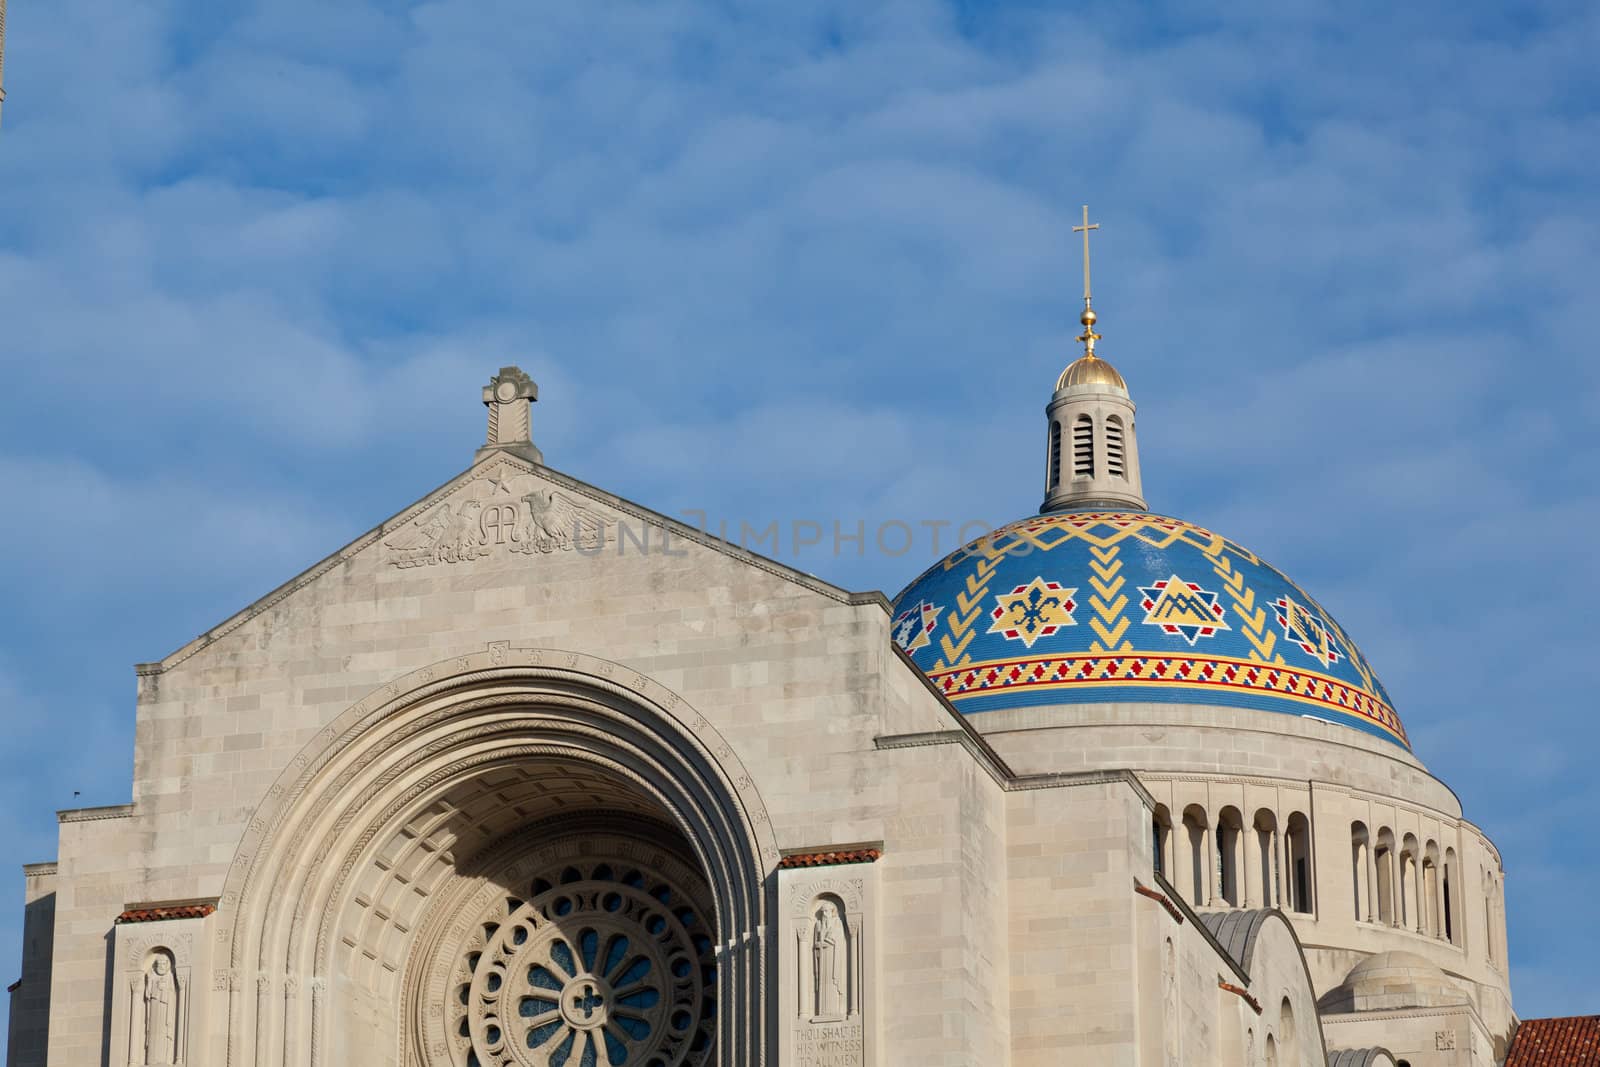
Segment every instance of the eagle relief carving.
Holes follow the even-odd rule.
[[[562,491],[533,484],[519,496],[512,489],[509,474],[504,468],[481,484],[488,490],[453,506],[449,500],[438,503],[410,523],[395,530],[383,541],[393,567],[406,568],[468,562],[502,551],[538,555],[575,550],[598,553],[612,537],[606,518]]]

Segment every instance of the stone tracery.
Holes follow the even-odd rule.
[[[531,1067],[593,1065],[661,1067],[698,1067],[711,1061],[715,1050],[715,939],[707,918],[709,903],[705,885],[674,861],[657,870],[639,862],[642,848],[590,852],[585,860],[542,868],[526,885],[527,901],[500,893],[472,924],[487,935],[456,948],[443,1005],[446,1032],[456,1035],[451,1061],[464,1067],[511,1062]]]

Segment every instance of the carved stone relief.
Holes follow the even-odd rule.
[[[467,499],[439,501],[408,524],[393,531],[383,540],[391,566],[405,568],[462,563],[500,553],[540,555],[571,551],[598,552],[615,539],[615,531],[604,515],[564,490],[547,485],[509,465],[502,465],[487,477],[465,486],[458,495]]]
[[[836,898],[826,895],[818,898],[811,922],[811,937],[812,971],[810,1017],[813,1022],[839,1022],[850,1016],[859,1015],[858,1006],[850,1002],[860,997],[858,983],[852,981],[851,939],[841,914],[842,908]],[[860,954],[858,950],[854,955],[859,963]]]
[[[780,871],[780,885],[786,910],[780,955],[785,1053],[781,1062],[799,1067],[859,1067],[877,1062],[873,986],[876,969],[873,938],[876,870],[870,864]]]
[[[111,1064],[115,1067],[176,1067],[193,1062],[190,1046],[191,1035],[197,1032],[196,1018],[203,1012],[205,996],[195,984],[197,975],[204,976],[211,942],[203,934],[204,919],[187,919],[117,926],[115,935],[114,965],[119,976],[112,1006]],[[199,960],[197,954],[207,955],[207,960]]]
[[[152,952],[150,962],[143,974],[142,988],[143,1010],[143,1028],[142,1041],[130,1039],[130,1048],[143,1050],[143,1062],[150,1067],[171,1065],[178,1062],[176,1040],[179,1009],[179,991],[173,972],[172,956],[164,948]]]

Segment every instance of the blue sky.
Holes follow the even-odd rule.
[[[1595,557],[1600,245],[1600,8],[1593,4],[1353,3],[1247,0],[1221,5],[882,2],[529,4],[524,0],[140,0],[12,0],[0,145],[0,576],[1,854],[19,863],[54,856],[54,808],[129,798],[135,662],[158,658],[465,467],[482,432],[478,388],[500,364],[519,362],[541,382],[535,435],[553,466],[671,514],[695,508],[734,524],[908,521],[922,533],[910,553],[783,549],[779,557],[851,587],[896,590],[935,557],[926,522],[1009,521],[1038,507],[1047,391],[1075,346],[1080,251],[1070,229],[1086,201],[1100,223],[1094,273],[1103,349],[1132,383],[1151,507],[1227,532],[1300,580],[1362,641],[1427,761],[1505,852],[1516,1004],[1523,1016],[1600,1011],[1591,975],[1599,921],[1573,891],[1600,876],[1592,664]],[[13,865],[0,890],[0,981],[19,959],[21,877]]]

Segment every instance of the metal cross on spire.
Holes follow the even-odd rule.
[[[1100,228],[1098,223],[1092,225],[1089,221],[1088,206],[1083,205],[1083,225],[1073,226],[1073,232],[1083,234],[1084,309],[1080,317],[1085,332],[1076,338],[1085,345],[1085,353],[1088,358],[1096,359],[1095,344],[1100,338],[1093,328],[1098,316],[1092,309],[1090,263],[1090,231]]]
[[[1090,231],[1100,228],[1099,224],[1089,224],[1088,205],[1083,205],[1083,224],[1072,228],[1074,233],[1083,233],[1083,258],[1084,300],[1086,309],[1091,305],[1090,258]]]

